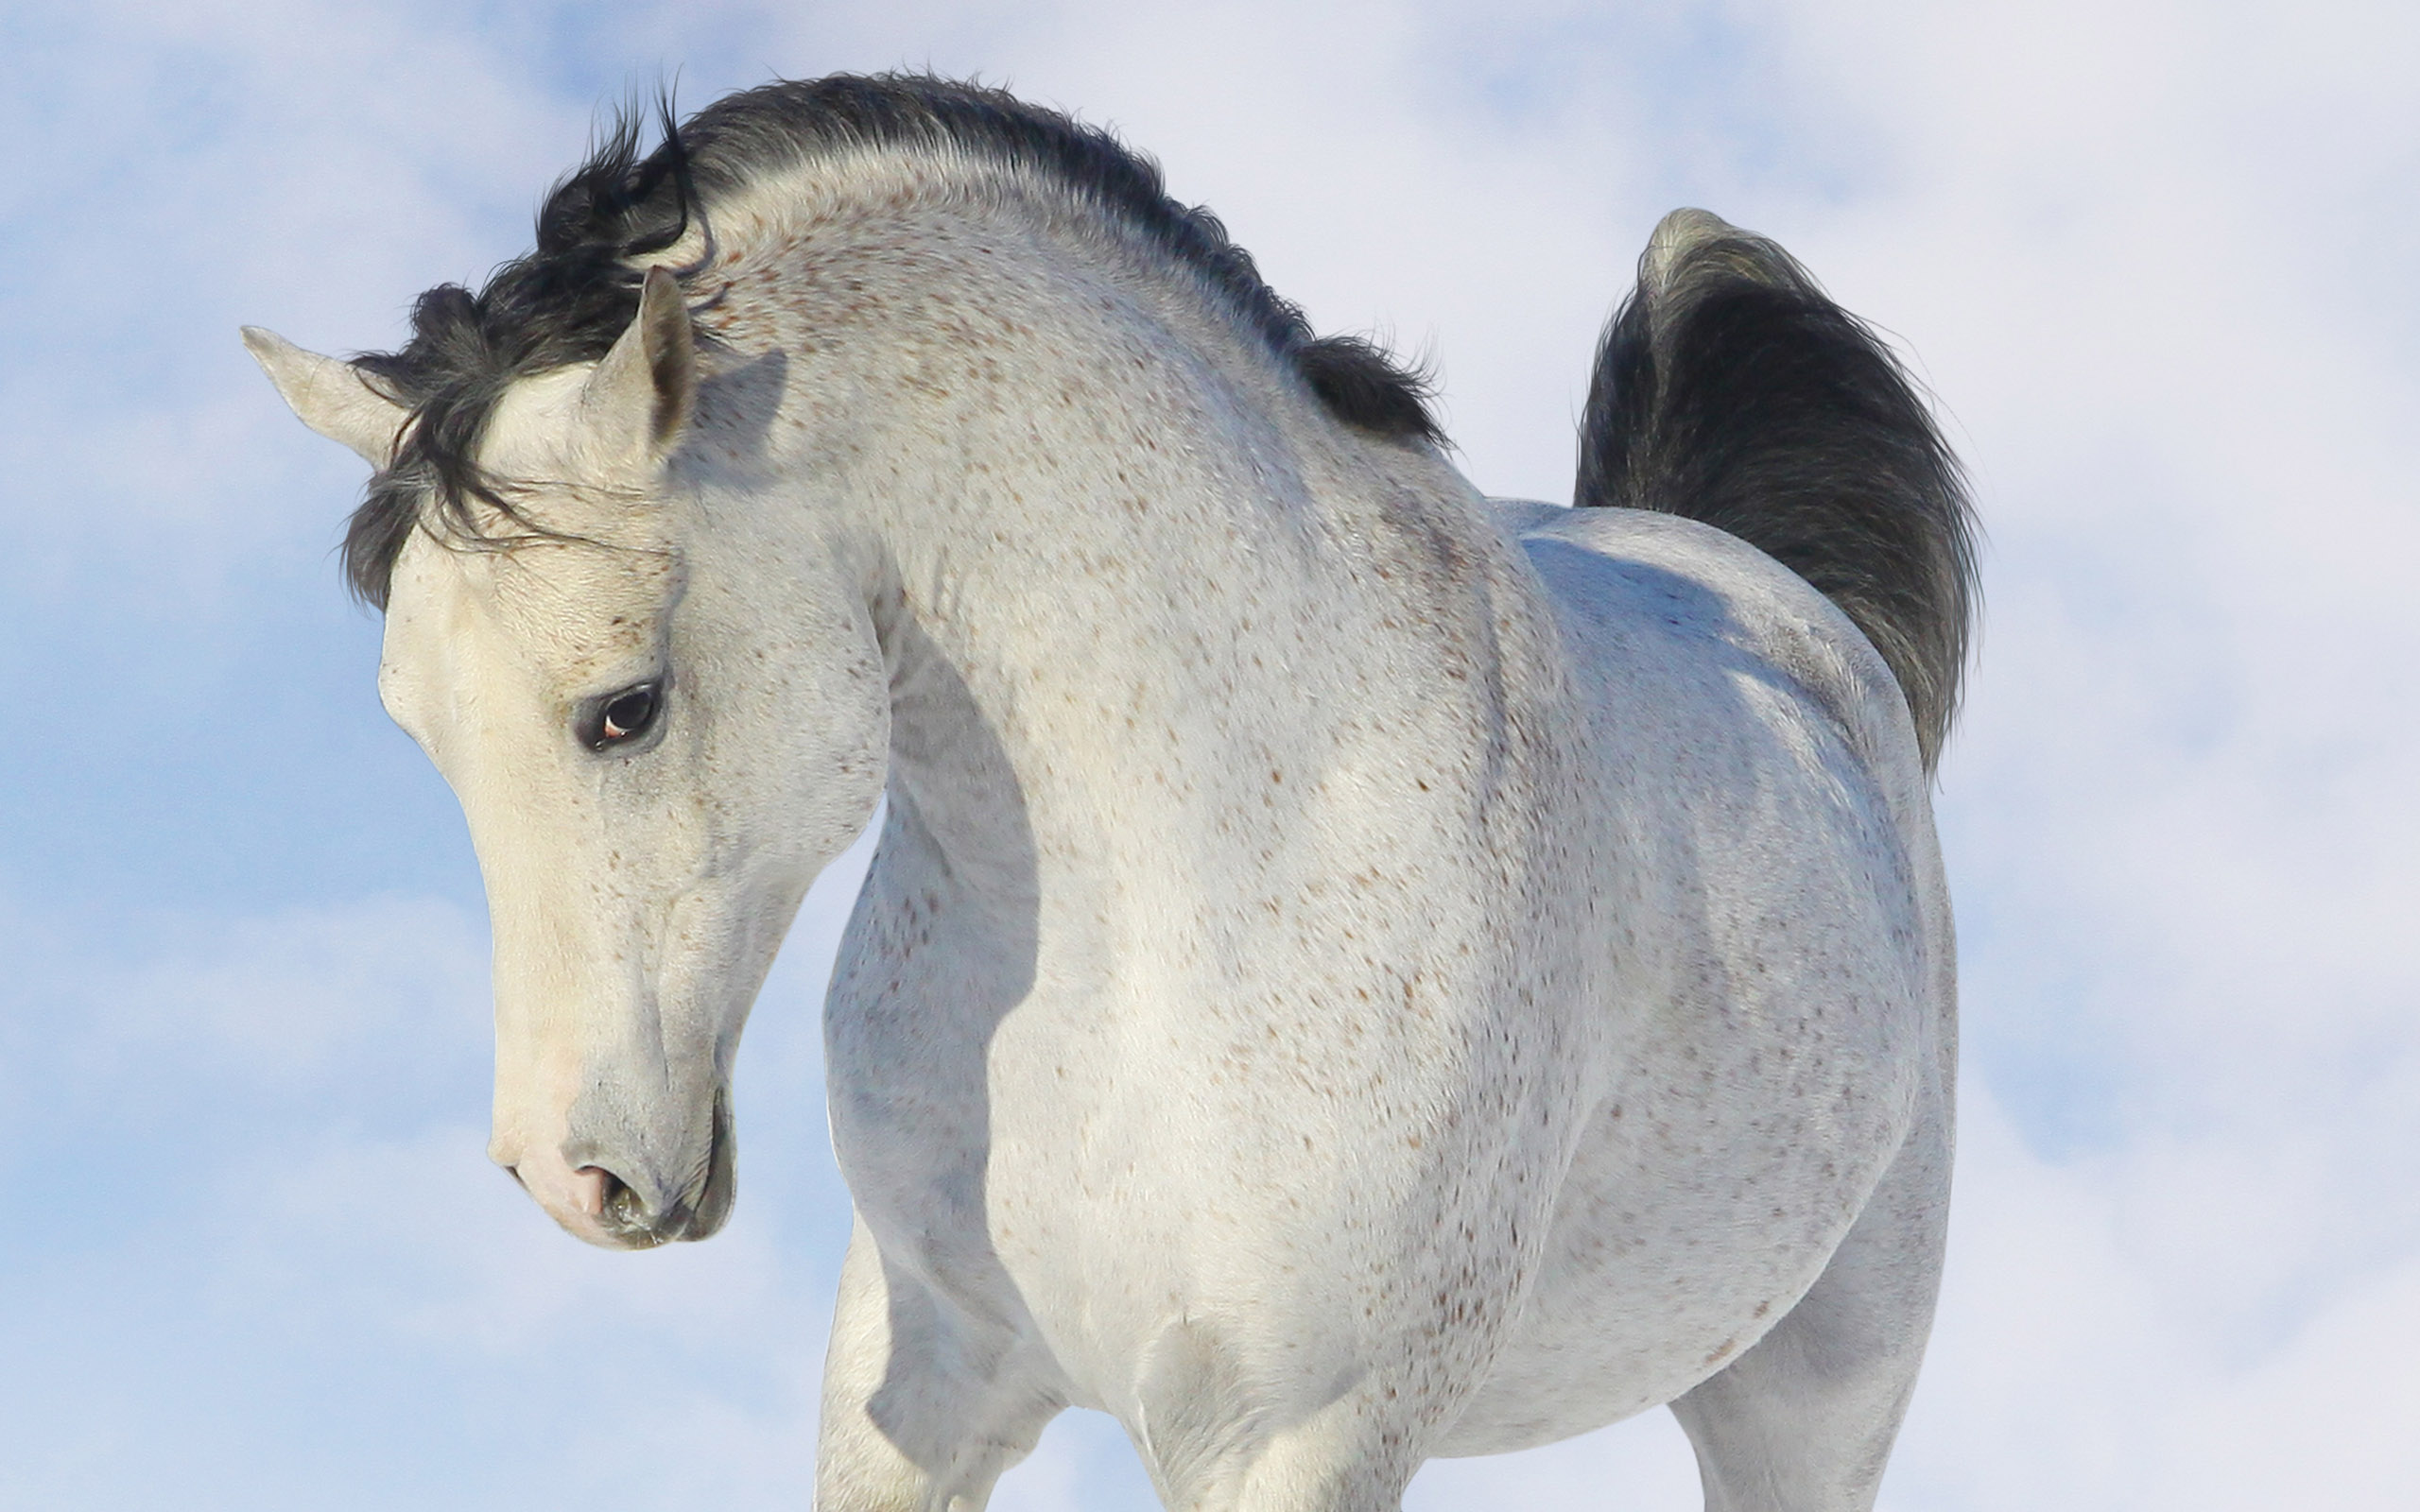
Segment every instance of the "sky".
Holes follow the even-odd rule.
[[[685,107],[766,78],[909,65],[986,79],[1112,128],[1160,161],[1178,198],[1210,205],[1322,332],[1374,332],[1435,363],[1461,464],[1491,493],[1566,499],[1590,349],[1658,215],[1692,203],[1779,238],[1907,353],[1973,473],[1988,536],[1981,653],[1936,797],[1961,927],[1965,1042],[1952,1251],[1932,1353],[1881,1498],[1889,1512],[2407,1507],[2420,1470],[2420,12],[2406,5],[1976,0],[1976,4],[1046,0],[859,4],[0,0],[0,1184],[18,1217],[0,1228],[0,1508],[804,1507],[811,1495],[816,1383],[848,1208],[823,1129],[818,1005],[861,852],[819,883],[757,1007],[738,1070],[742,1198],[721,1237],[635,1256],[591,1251],[560,1232],[482,1157],[489,1082],[484,903],[458,811],[373,696],[378,622],[344,596],[331,553],[362,468],[292,421],[236,342],[247,321],[338,353],[397,345],[411,295],[523,251],[537,196],[580,155],[601,104],[675,75]],[[1410,1511],[1695,1508],[1687,1446],[1664,1412],[1524,1455],[1433,1463],[1412,1486]],[[1070,1413],[996,1495],[1005,1512],[1122,1512],[1153,1504],[1114,1424]]]

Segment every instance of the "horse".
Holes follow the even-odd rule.
[[[1869,1507],[1918,1370],[1938,1283],[1952,1148],[1954,940],[1928,796],[1974,615],[1973,522],[1959,466],[1892,351],[1774,243],[1696,210],[1664,219],[1601,345],[1584,415],[1574,507],[1486,499],[1455,469],[1425,380],[1364,338],[1317,335],[1209,213],[1170,200],[1156,166],[1099,129],[971,84],[889,75],[768,84],[679,120],[623,113],[542,206],[534,248],[481,287],[428,290],[401,351],[337,360],[249,327],[245,338],[297,415],[374,470],[343,546],[351,584],[385,615],[381,699],[459,796],[493,911],[497,1066],[491,1157],[579,1239],[626,1249],[712,1235],[734,1200],[733,1064],[749,1007],[810,880],[882,815],[825,1005],[830,1129],[855,1209],[824,1374],[816,1486],[826,1512],[970,1512],[1067,1406],[1114,1414],[1168,1507],[1269,1512],[1392,1509],[1421,1462],[1540,1445],[1668,1402],[1695,1446],[1710,1509]]]

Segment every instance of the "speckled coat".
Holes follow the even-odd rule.
[[[688,1204],[694,1238],[728,1205],[728,1071],[748,1005],[804,886],[888,796],[878,848],[826,1007],[832,1130],[856,1208],[823,1400],[820,1504],[833,1512],[975,1507],[1063,1406],[1115,1414],[1173,1508],[1388,1509],[1423,1459],[1534,1445],[1674,1401],[1720,1508],[1867,1506],[1927,1331],[1946,1199],[1953,1050],[1951,928],[1914,729],[1890,669],[1839,609],[1754,548],[1686,519],[1483,501],[1436,450],[1341,424],[1182,269],[1052,184],[978,161],[873,151],[763,181],[660,261],[708,271],[693,311],[663,274],[610,356],[515,385],[489,426],[481,458],[549,535],[506,551],[422,530],[394,567],[383,691],[463,799],[495,907],[498,1010],[497,1159],[582,1238],[640,1244],[614,1204]],[[385,466],[402,416],[374,386],[260,333],[254,347],[303,418]],[[640,739],[565,737],[631,688],[662,702]]]

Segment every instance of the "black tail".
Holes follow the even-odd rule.
[[[1659,510],[1705,522],[1761,548],[1825,594],[1856,623],[1890,665],[1910,706],[1927,770],[1935,764],[1954,713],[1977,600],[1974,523],[1962,472],[1910,379],[1871,329],[1834,302],[1781,247],[1702,211],[1683,209],[1661,221],[1641,262],[1638,286],[1613,318],[1601,344],[1584,418],[1576,504]]]

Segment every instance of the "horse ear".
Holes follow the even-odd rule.
[[[693,415],[699,379],[693,330],[676,276],[659,266],[647,274],[638,313],[584,386],[581,404],[610,447],[640,449],[648,461],[659,460],[672,450]]]
[[[390,466],[410,410],[371,387],[364,373],[353,364],[301,349],[267,329],[248,326],[242,329],[243,341],[297,416],[315,432],[347,446],[381,472]]]

